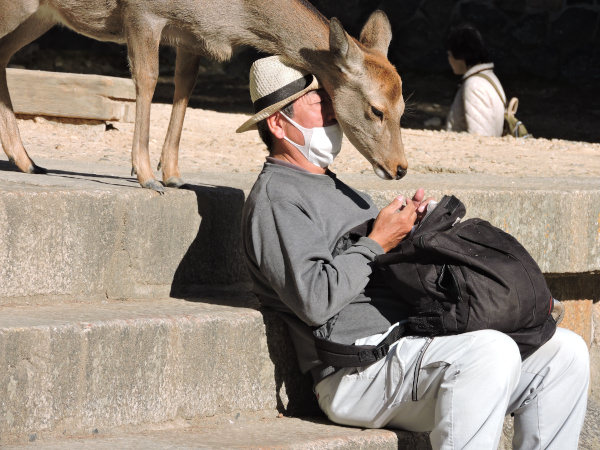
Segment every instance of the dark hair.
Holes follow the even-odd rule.
[[[270,154],[271,153],[273,141],[272,136],[265,119],[264,119],[256,123],[260,138],[265,144]],[[289,117],[294,118],[293,101],[282,108],[280,110]]]
[[[455,59],[464,59],[468,68],[477,64],[491,62],[489,54],[484,44],[483,38],[477,29],[473,26],[469,24],[463,24],[451,29],[446,42],[446,47],[452,54]]]

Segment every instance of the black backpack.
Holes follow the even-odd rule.
[[[512,236],[484,220],[476,218],[461,221],[466,211],[465,206],[455,196],[445,196],[436,207],[406,239],[390,252],[377,258],[377,265],[385,274],[385,278],[400,300],[409,305],[414,314],[408,320],[407,326],[409,333],[432,336],[453,334],[484,329],[494,329],[506,333],[516,341],[524,359],[552,337],[557,325],[551,315],[553,299],[543,274],[536,263],[523,246]]]
[[[389,344],[402,335],[440,336],[485,329],[493,329],[504,332],[516,341],[523,360],[552,337],[557,325],[551,314],[554,301],[540,268],[522,245],[511,235],[478,218],[462,220],[467,209],[455,196],[444,196],[438,204],[396,248],[376,258],[374,270],[381,271],[383,277],[397,296],[398,300],[409,306],[411,314],[390,339],[377,346],[358,346],[344,345],[316,338],[317,350],[321,359],[332,366],[365,365],[385,355]],[[338,242],[337,251],[367,234],[372,226],[371,220],[350,231]]]

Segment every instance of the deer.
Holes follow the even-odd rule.
[[[131,159],[132,171],[141,186],[163,194],[165,187],[180,187],[185,184],[180,175],[178,160],[179,147],[185,112],[198,74],[201,56],[227,61],[238,45],[252,46],[264,53],[281,55],[294,66],[314,74],[331,97],[338,121],[351,144],[368,160],[379,177],[390,180],[402,178],[407,172],[408,165],[401,136],[400,119],[404,111],[401,77],[386,56],[392,36],[391,25],[385,13],[379,10],[372,13],[363,27],[358,40],[350,36],[336,17],[329,20],[305,0],[0,0],[0,141],[9,160],[25,173],[48,173],[30,158],[22,143],[7,86],[6,68],[12,55],[57,24],[94,39],[125,44],[136,95],[136,110]],[[173,107],[157,170],[162,170],[162,183],[154,178],[149,153],[150,108],[158,77],[159,45],[169,45],[176,49]]]

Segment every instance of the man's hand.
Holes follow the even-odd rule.
[[[397,246],[400,242],[411,230],[417,218],[417,207],[414,198],[418,196],[415,193],[415,197],[404,206],[404,196],[398,196],[387,206],[381,210],[374,223],[372,231],[368,237],[375,241],[387,252]],[[421,193],[421,200],[425,194]]]
[[[424,195],[424,189],[419,188],[415,193],[412,199],[413,204],[415,205],[417,216],[416,223],[420,222],[426,214],[429,203],[434,200],[432,196],[423,201]]]

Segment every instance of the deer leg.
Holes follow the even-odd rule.
[[[187,106],[197,77],[200,60],[199,56],[188,52],[178,48],[177,52],[175,76],[174,80],[175,84],[175,90],[173,102],[173,106],[168,129],[163,147],[159,164],[160,169],[162,166],[163,180],[166,186],[175,187],[181,187],[184,183],[180,176],[178,165],[178,155],[183,124]]]
[[[137,18],[131,21],[133,25],[127,30],[128,53],[132,76],[136,89],[136,113],[132,153],[132,173],[137,173],[137,178],[141,186],[158,192],[162,194],[164,190],[163,186],[155,179],[151,168],[149,154],[149,133],[151,104],[158,77],[158,58],[161,29],[157,29],[156,23],[145,23]]]
[[[0,141],[8,159],[18,167],[24,173],[46,173],[46,169],[38,166],[32,161],[24,147],[18,128],[7,84],[6,66],[14,53],[46,32],[53,26],[54,22],[38,15],[33,15],[11,32],[0,39]]]

